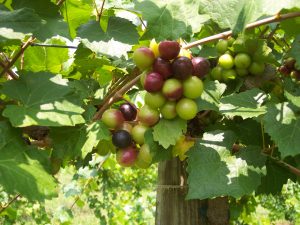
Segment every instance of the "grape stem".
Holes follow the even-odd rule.
[[[246,25],[246,29],[249,29],[257,27],[263,25],[284,20],[296,17],[300,17],[300,12],[291,12],[293,13],[281,14],[283,15],[277,14],[275,15],[261,20],[255,21],[257,22],[250,23]],[[231,30],[204,38],[188,44],[183,46],[182,48],[184,49],[188,49],[193,47],[219,39],[226,38],[232,35],[233,31]]]
[[[8,63],[3,69],[0,75],[0,78],[3,74],[7,73],[7,72],[14,64],[23,53],[30,45],[35,39],[34,37],[30,37],[21,47],[21,48],[12,59],[12,60],[8,62]]]
[[[0,214],[4,211],[14,202],[20,197],[20,194],[18,194],[5,205],[3,207],[1,206],[0,210]]]
[[[64,2],[66,0],[60,0],[57,2],[57,6],[61,6]]]
[[[18,80],[18,75],[10,69],[8,69],[7,72],[11,78],[16,80],[17,78]],[[4,64],[1,60],[0,62],[0,66],[4,69],[6,67],[5,62]]]

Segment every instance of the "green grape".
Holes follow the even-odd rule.
[[[198,111],[198,108],[196,103],[194,100],[186,98],[183,98],[179,100],[176,106],[176,111],[179,117],[185,120],[189,120],[194,118],[196,115]]]
[[[232,56],[230,54],[226,53],[226,54],[221,55],[218,62],[221,67],[225,69],[231,69],[234,65],[234,60]]]

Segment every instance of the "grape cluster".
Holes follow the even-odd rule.
[[[103,114],[101,119],[103,123],[107,125],[112,131],[112,142],[114,146],[118,148],[116,155],[117,162],[122,166],[129,167],[135,165],[141,168],[147,168],[150,166],[152,159],[148,145],[144,144],[144,134],[148,128],[147,126],[141,124],[137,124],[133,128],[130,121],[135,121],[137,116],[137,110],[133,104],[129,103],[124,103],[117,109],[112,108],[106,110]],[[99,146],[100,149],[103,146]]]
[[[295,80],[300,80],[300,70],[297,70],[295,66],[296,62],[296,60],[295,59],[290,57],[291,58],[287,58],[284,62],[283,65],[278,68],[278,71],[285,76],[292,76],[290,77],[297,79]]]
[[[218,59],[218,63],[216,67],[213,68],[210,74],[212,79],[227,82],[235,79],[239,76],[240,77],[244,77],[248,75],[262,75],[265,69],[265,64],[261,62],[257,62],[252,60],[251,56],[247,53],[242,51],[234,52],[231,47],[236,44],[239,45],[243,45],[242,40],[240,39],[234,40],[232,37],[228,40],[220,40],[216,45],[216,49],[220,55]]]
[[[139,121],[149,126],[151,126],[158,122],[160,115],[166,119],[175,119],[177,116],[185,120],[189,120],[195,117],[198,111],[196,103],[194,99],[200,97],[203,91],[203,84],[201,79],[209,72],[210,64],[207,59],[200,57],[196,57],[192,58],[191,54],[186,50],[180,50],[180,44],[175,41],[163,41],[158,44],[154,41],[152,41],[149,48],[143,47],[136,49],[133,55],[133,59],[138,68],[145,71],[144,72],[141,77],[141,84],[147,92],[145,96],[145,104],[140,110],[138,114]],[[152,115],[151,117],[145,115]]]
[[[192,58],[190,53],[186,50],[180,50],[180,44],[175,41],[164,41],[158,44],[153,40],[148,47],[141,47],[135,50],[133,56],[133,60],[138,68],[143,71],[141,78],[141,83],[143,87],[147,92],[144,99],[145,105],[138,109],[132,103],[124,103],[117,109],[114,108],[108,109],[104,112],[101,119],[112,131],[112,144],[118,149],[116,156],[117,162],[122,166],[131,166],[135,165],[141,168],[145,168],[149,167],[152,161],[152,157],[150,153],[150,147],[145,142],[144,136],[146,131],[157,123],[161,117],[168,119],[173,119],[179,117],[185,120],[189,120],[195,117],[198,111],[195,99],[201,96],[203,89],[203,84],[201,79],[210,71],[210,64],[207,59],[200,57],[196,57]]]

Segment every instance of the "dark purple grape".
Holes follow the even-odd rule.
[[[168,60],[165,60],[159,57],[154,61],[153,68],[153,70],[158,73],[162,75],[164,79],[166,79],[172,75],[172,71],[171,64]]]
[[[127,103],[123,103],[125,104],[120,105],[119,109],[123,115],[124,119],[127,121],[132,121],[136,118],[137,112],[136,108],[134,108],[131,104]]]
[[[193,74],[193,66],[192,62],[189,58],[182,56],[177,58],[172,62],[172,69],[174,77],[179,79],[183,80],[187,78]]]
[[[131,135],[127,131],[123,130],[119,130],[115,132],[114,132],[112,136],[112,142],[116,147],[121,148],[125,148],[131,145],[132,141]]]
[[[160,57],[166,60],[170,60],[175,59],[178,55],[180,51],[180,46],[178,42],[174,41],[162,41],[159,45],[158,47],[160,55]]]
[[[193,69],[193,74],[199,77],[199,78],[203,78],[206,74],[207,75],[210,69],[210,62],[206,59],[202,57],[196,57],[192,59]]]

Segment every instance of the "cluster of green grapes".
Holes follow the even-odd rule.
[[[265,64],[261,62],[257,62],[252,60],[251,56],[246,52],[234,52],[232,46],[236,44],[240,45],[243,40],[231,38],[228,40],[220,40],[216,45],[216,49],[220,55],[218,59],[218,63],[216,67],[213,68],[210,74],[212,79],[227,82],[235,79],[239,76],[244,77],[248,75],[260,75],[264,73],[265,68]]]
[[[192,58],[190,53],[187,51],[180,50],[180,44],[175,41],[163,41],[158,44],[153,40],[149,47],[141,47],[135,50],[133,56],[133,60],[138,68],[143,71],[141,78],[141,82],[143,87],[147,92],[145,96],[145,105],[138,109],[132,104],[128,102],[121,105],[118,109],[112,108],[106,110],[103,114],[101,119],[112,131],[112,143],[117,148],[116,157],[118,163],[122,166],[126,167],[135,165],[140,168],[147,168],[151,165],[152,159],[150,148],[145,142],[144,136],[146,131],[157,123],[161,117],[168,119],[173,119],[179,117],[185,120],[189,120],[195,117],[198,111],[197,105],[195,99],[201,96],[203,89],[203,84],[201,79],[210,71],[210,64],[207,59],[200,57],[196,57]],[[101,142],[99,147],[101,149]]]
[[[295,59],[290,57],[291,58],[287,58],[284,62],[283,65],[278,68],[278,71],[285,76],[292,76],[290,77],[297,79],[295,80],[300,80],[300,70],[296,69],[295,64],[296,66],[296,61]]]

